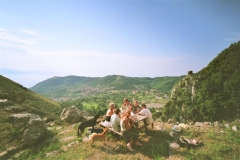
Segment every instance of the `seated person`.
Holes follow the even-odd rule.
[[[145,129],[147,129],[147,126],[151,124],[152,126],[152,130],[153,128],[153,124],[154,120],[153,120],[151,111],[146,107],[146,104],[143,104],[141,105],[142,109],[139,113],[141,115],[147,116],[146,120],[145,118],[144,121]]]
[[[130,120],[131,111],[130,110],[126,110],[123,114],[123,115],[120,122],[121,131],[124,138],[127,144],[127,148],[131,151],[133,151],[132,146],[132,144],[135,144],[137,146],[142,146],[142,144],[138,142],[139,132],[133,128],[134,122],[131,118]]]
[[[126,110],[128,109],[129,110],[133,109],[132,108],[131,104],[127,98],[124,98],[123,102],[125,103],[121,106],[121,108],[120,109],[122,113]]]
[[[112,127],[110,125],[110,121],[111,117],[114,112],[115,104],[114,103],[110,103],[109,105],[109,109],[107,111],[105,121],[104,123],[105,127]]]
[[[120,109],[118,108],[116,109],[115,110],[115,111],[113,115],[112,115],[110,120],[111,124],[111,126],[113,129],[114,130],[118,132],[120,132]]]
[[[140,105],[139,107],[138,102],[139,101],[135,100],[133,106],[132,105],[132,110],[133,114],[138,114],[140,110]]]

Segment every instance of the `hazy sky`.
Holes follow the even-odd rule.
[[[186,75],[188,71],[198,72],[203,68],[221,52],[231,44],[240,40],[240,0],[147,0],[143,1],[135,0],[121,0],[117,1],[111,0],[90,1],[86,0],[64,0],[60,1],[56,0],[16,0],[0,0],[0,74],[5,76],[21,84],[26,87],[31,87],[39,82],[54,76],[64,76],[71,75],[97,77],[101,77],[109,75],[123,75],[131,77],[151,77],[174,76]]]

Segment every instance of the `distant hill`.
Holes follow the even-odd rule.
[[[41,82],[34,86],[30,88],[33,91],[38,93],[49,97],[55,99],[64,99],[64,98],[68,99],[80,97],[85,95],[86,93],[93,94],[97,92],[104,92],[107,90],[157,90],[163,93],[170,93],[171,89],[175,83],[181,80],[185,76],[173,77],[159,77],[155,78],[143,77],[129,77],[118,75],[110,75],[103,77],[83,77],[77,76],[55,77],[51,78]]]
[[[173,118],[179,121],[188,121],[186,120],[202,121],[232,120],[240,117],[240,41],[233,44],[228,48],[223,51],[215,58],[209,63],[207,67],[203,68],[202,70],[195,74],[190,71],[188,75],[177,84],[173,88],[169,102],[165,106],[164,113],[162,117],[164,119]]]

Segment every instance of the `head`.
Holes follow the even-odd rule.
[[[141,104],[141,106],[144,110],[146,108],[146,104],[142,103],[144,104]]]
[[[136,106],[138,105],[138,101],[136,100],[135,100],[133,105]]]
[[[118,108],[115,109],[115,113],[117,116],[120,112],[120,109]]]
[[[109,105],[109,109],[112,110],[115,108],[115,105],[112,101]]]
[[[129,102],[130,101],[126,98],[124,98],[123,102],[125,103],[123,104],[128,104]]]
[[[123,117],[125,116],[128,117],[132,116],[131,115],[131,111],[130,110],[126,110],[125,112],[124,110]]]

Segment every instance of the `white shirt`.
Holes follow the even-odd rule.
[[[146,121],[147,124],[149,124],[153,123],[154,120],[153,120],[151,111],[147,108],[142,109],[139,113],[142,115],[147,116]]]
[[[114,113],[111,117],[110,121],[111,125],[111,126],[115,131],[119,132],[120,130],[120,120],[119,116]]]

